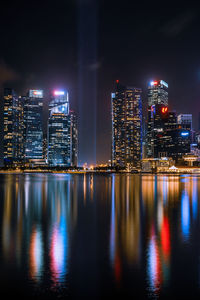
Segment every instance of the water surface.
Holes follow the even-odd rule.
[[[117,175],[102,175],[36,174],[14,175],[0,175],[0,285],[2,295],[26,296],[30,299],[55,299],[78,298],[98,299],[120,295],[125,298],[140,299],[171,299],[188,298],[199,299],[200,295],[200,219],[199,215],[200,177],[191,176]]]

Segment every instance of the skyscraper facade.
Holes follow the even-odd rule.
[[[179,114],[177,118],[178,125],[179,124],[181,124],[181,127],[186,129],[190,131],[190,138],[191,144],[195,142],[196,140],[196,133],[194,129],[193,131],[192,115],[193,114]]]
[[[168,84],[163,80],[157,80],[155,81],[151,81],[148,86],[148,107],[147,114],[148,112],[147,119],[147,126],[146,147],[146,153],[147,157],[155,157],[154,148],[155,150],[155,144],[154,146],[155,138],[154,126],[159,122],[154,120],[159,119],[160,119],[160,113],[163,109],[167,111],[168,109]],[[157,119],[156,117],[157,112],[158,113]]]
[[[78,131],[77,116],[74,111],[70,111],[71,127],[71,160],[72,166],[77,166],[78,162]]]
[[[30,90],[28,94],[25,98],[24,108],[25,130],[25,161],[29,163],[38,164],[40,164],[40,161],[43,160],[43,128],[42,124],[43,112],[43,91],[41,90]]]
[[[69,104],[68,95],[67,91],[61,90],[63,91],[53,91],[51,94],[49,106],[48,134],[48,162],[49,166],[53,166],[66,167],[71,165],[71,161],[72,157],[71,152],[71,118],[69,114]]]
[[[179,114],[177,118],[177,120],[178,124],[187,125],[189,125],[191,130],[192,128],[192,114]]]
[[[163,156],[167,156],[165,152],[165,147],[166,143],[165,142],[167,138],[165,134],[165,123],[167,122],[168,118],[168,107],[161,104],[156,104],[151,106],[151,113],[149,117],[148,115],[148,138],[149,138],[147,146],[148,146],[149,153],[151,153],[151,157],[157,158],[158,157]],[[175,118],[175,123],[177,123],[176,120]]]
[[[142,155],[142,107],[141,94],[142,92],[140,88],[122,86],[117,80],[116,84],[116,88],[115,92],[111,94],[112,124],[112,165],[124,168],[129,166],[131,167],[135,167],[139,165]]]
[[[186,153],[190,152],[190,139],[191,135],[190,126],[185,124],[183,125],[177,123],[177,116],[176,112],[168,112],[168,107],[161,104],[152,105],[151,120],[152,131],[151,136],[151,152],[153,158],[170,157],[177,161],[180,158]]]
[[[18,97],[14,90],[5,87],[4,92],[4,165],[7,166],[12,166],[12,167],[20,165],[23,163],[24,153],[24,126],[23,105],[23,101],[21,97]]]
[[[152,105],[161,104],[168,106],[168,84],[163,80],[158,80],[154,81],[151,81],[148,86],[148,106],[151,107]]]

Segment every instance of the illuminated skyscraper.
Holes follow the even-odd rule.
[[[25,98],[24,112],[25,120],[25,161],[34,165],[41,164],[43,160],[43,130],[42,126],[43,110],[43,91],[41,90],[30,90],[28,94]]]
[[[78,154],[78,132],[77,119],[77,115],[72,111],[70,111],[71,127],[71,160],[72,166],[77,166]]]
[[[165,81],[161,80],[157,80],[155,81],[151,81],[148,87],[148,106],[156,105],[157,104],[162,104],[166,106],[168,105],[168,85]]]
[[[161,104],[157,104],[152,106],[151,117],[151,124],[152,128],[151,137],[151,144],[150,144],[152,156],[154,158],[166,157],[170,157],[177,161],[180,158],[186,153],[190,152],[190,140],[191,136],[190,125],[183,125],[177,123],[177,116],[175,112],[168,112],[168,107]]]
[[[118,80],[116,83],[116,91],[112,95],[111,105],[112,111],[112,165],[122,167],[137,167],[141,159],[142,153],[142,109],[141,94],[142,92],[140,88],[129,87],[125,87],[119,84]]]
[[[155,132],[154,127],[157,122],[155,123],[156,118],[155,115],[158,111],[159,112],[158,117],[159,120],[160,116],[160,106],[162,110],[162,106],[167,108],[168,106],[168,85],[165,81],[161,80],[157,80],[155,81],[151,81],[148,86],[148,107],[147,126],[146,147],[146,151],[147,157],[154,157],[155,155],[154,151],[155,147],[154,146],[155,137]]]
[[[5,88],[4,91],[4,165],[9,166],[16,166],[22,164],[23,160],[24,153],[23,152],[24,148],[23,146],[24,142],[23,137],[24,124],[23,119],[23,102],[22,98],[17,96],[13,89]]]
[[[55,166],[66,167],[71,165],[71,118],[69,114],[69,104],[68,95],[67,91],[52,91],[49,105],[49,109],[50,115],[49,113],[48,130],[48,160],[49,166]]]
[[[196,137],[196,133],[193,129],[192,122],[192,114],[179,114],[177,118],[178,125],[179,124],[181,124],[181,127],[186,129],[190,131],[190,139],[191,143],[194,143],[196,140],[195,135]]]
[[[189,125],[191,130],[192,128],[192,114],[179,114],[177,118],[178,124],[187,125],[187,128]]]

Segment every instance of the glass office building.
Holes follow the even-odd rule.
[[[50,167],[66,167],[71,165],[71,161],[72,157],[71,152],[71,118],[69,112],[69,107],[68,92],[64,90],[56,90],[51,93],[49,107],[48,133],[48,163]]]
[[[71,160],[72,166],[77,166],[78,162],[78,129],[77,116],[74,111],[70,111],[71,127]]]
[[[192,114],[179,114],[177,118],[178,124],[185,125],[189,125],[191,130],[192,128]]]
[[[148,86],[148,106],[152,107],[151,106],[153,105],[160,104],[167,106],[168,104],[168,84],[163,80],[154,80],[156,81],[151,81]]]
[[[10,166],[14,167],[22,164],[24,157],[24,129],[23,102],[23,98],[17,96],[14,90],[9,88],[5,88],[3,97],[4,101],[4,166]]]
[[[30,90],[24,102],[25,132],[25,160],[26,162],[30,162],[34,164],[40,164],[40,161],[43,160],[43,128],[42,124],[43,114],[43,91],[41,90]]]
[[[155,155],[154,151],[152,150],[156,147],[154,147],[154,141],[155,141],[154,137],[155,113],[157,114],[157,109],[154,108],[161,106],[168,107],[168,84],[163,80],[156,80],[149,82],[148,89],[148,107],[147,114],[148,112],[147,119],[147,127],[146,146],[146,153],[147,157],[154,157]],[[159,114],[158,117],[159,119]]]
[[[130,167],[135,167],[139,166],[140,161],[142,157],[142,107],[141,94],[142,92],[140,88],[122,86],[117,80],[116,84],[116,88],[115,92],[111,94],[112,121],[112,165],[124,168]]]
[[[182,158],[183,155],[190,152],[190,147],[191,129],[189,124],[181,125],[183,124],[178,124],[177,120],[177,116],[176,112],[168,112],[168,107],[160,104],[152,105],[151,119],[152,129],[151,140],[151,144],[150,144],[152,156],[153,158],[170,157],[177,161]]]

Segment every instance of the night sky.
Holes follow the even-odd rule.
[[[139,2],[123,0],[119,2],[110,0],[80,0],[50,1],[30,1],[7,1],[1,6],[0,29],[1,42],[0,53],[0,83],[2,87],[14,87],[19,94],[24,94],[30,88],[42,88],[47,90],[51,88],[66,88],[69,92],[71,110],[75,110],[79,117],[79,163],[85,163],[105,162],[110,159],[111,145],[110,94],[114,88],[115,80],[119,79],[122,84],[143,88],[143,101],[147,101],[147,86],[149,81],[153,79],[162,79],[169,83],[169,105],[171,110],[175,110],[179,113],[192,113],[195,121],[193,126],[197,129],[198,114],[200,109],[200,7],[185,4],[171,6],[168,2]]]

